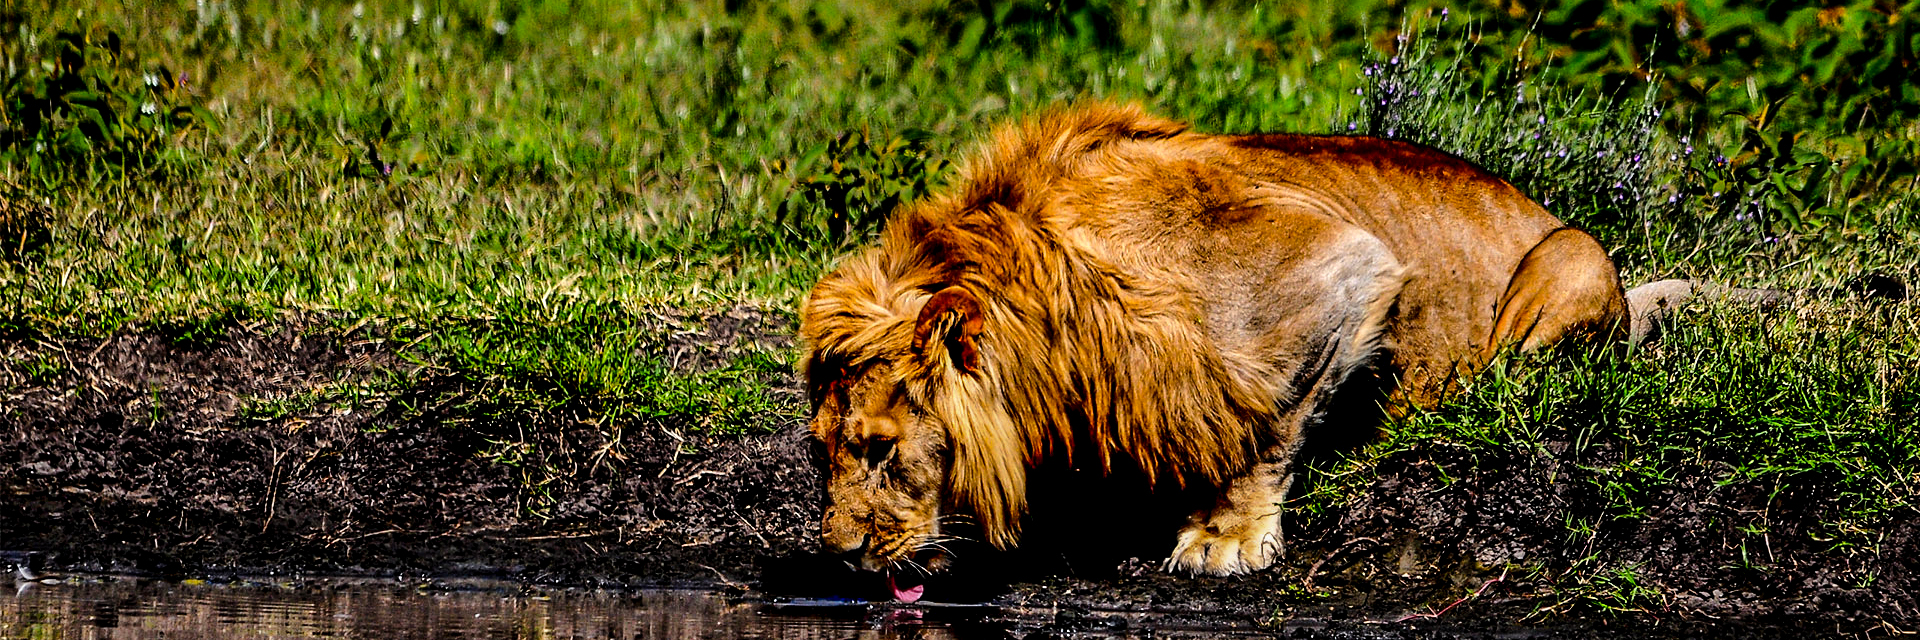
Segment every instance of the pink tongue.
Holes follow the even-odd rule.
[[[925,584],[917,585],[903,589],[896,583],[890,574],[888,577],[888,586],[893,595],[896,600],[906,603],[914,603],[924,595]]]

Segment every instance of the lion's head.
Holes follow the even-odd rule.
[[[909,565],[932,572],[943,568],[949,559],[943,526],[974,515],[951,513],[957,502],[979,503],[981,495],[974,487],[952,487],[952,481],[978,475],[967,471],[981,464],[977,443],[954,437],[953,426],[978,420],[978,416],[955,416],[955,401],[967,402],[981,386],[967,383],[978,379],[982,366],[978,341],[985,319],[980,299],[963,285],[947,286],[928,296],[915,291],[900,300],[918,308],[909,315],[875,305],[864,308],[846,308],[847,299],[832,295],[832,289],[846,280],[827,280],[809,304],[805,330],[814,348],[805,368],[815,411],[810,431],[824,446],[829,469],[828,506],[822,525],[823,543],[833,553],[859,553],[860,564],[871,571]],[[1001,533],[995,543],[1008,543],[1011,523],[989,514],[988,531]],[[1007,487],[1005,492],[989,488],[995,502],[1019,498],[1019,487]],[[1000,504],[990,514],[1004,513],[1010,505]],[[955,455],[964,458],[956,471]]]

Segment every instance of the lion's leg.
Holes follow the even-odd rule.
[[[1523,258],[1500,301],[1484,357],[1505,346],[1516,345],[1523,351],[1531,351],[1569,338],[1585,336],[1610,340],[1626,329],[1627,307],[1616,269],[1603,248],[1592,237],[1576,229],[1562,228],[1548,235]]]
[[[1309,306],[1296,309],[1292,319],[1311,318],[1307,329],[1286,331],[1277,336],[1288,343],[1318,345],[1305,353],[1297,352],[1281,360],[1276,385],[1282,388],[1283,410],[1271,423],[1275,443],[1261,453],[1259,462],[1221,487],[1213,505],[1192,515],[1178,534],[1166,567],[1170,571],[1194,574],[1231,575],[1263,570],[1273,564],[1283,548],[1282,515],[1286,495],[1293,481],[1293,462],[1305,441],[1307,428],[1323,419],[1329,398],[1356,372],[1368,367],[1379,351],[1383,330],[1405,281],[1405,271],[1378,240],[1354,229],[1336,242],[1325,243],[1316,257],[1295,265],[1314,274],[1323,287]]]
[[[1174,551],[1167,560],[1166,570],[1183,573],[1225,576],[1257,571],[1271,566],[1284,546],[1281,521],[1286,494],[1292,482],[1291,455],[1276,455],[1277,459],[1257,464],[1244,475],[1232,479],[1220,494],[1215,507],[1193,514],[1178,535]]]

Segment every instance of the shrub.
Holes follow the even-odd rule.
[[[935,185],[934,180],[949,164],[929,149],[927,133],[914,131],[882,140],[866,131],[844,134],[816,148],[794,164],[801,171],[816,162],[821,165],[816,172],[796,183],[794,196],[780,206],[775,223],[798,239],[840,244],[862,241],[874,235],[895,208],[927,194]]]
[[[162,66],[141,74],[139,82],[132,80],[132,57],[117,32],[106,29],[63,30],[51,43],[52,55],[33,62],[16,41],[6,53],[8,70],[0,90],[0,161],[25,165],[29,169],[61,172],[74,167],[142,167],[152,161],[178,131],[210,125],[214,119],[205,109],[184,103],[180,83],[185,79]],[[20,58],[28,64],[11,64]]]

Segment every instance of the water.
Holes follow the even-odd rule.
[[[1541,630],[1467,631],[1431,626],[1358,621],[1325,623],[1299,619],[1263,629],[1247,621],[1217,620],[1199,623],[1138,612],[1002,608],[931,603],[906,605],[837,601],[771,601],[696,590],[617,591],[547,588],[478,580],[437,580],[429,584],[381,580],[309,580],[296,583],[167,581],[101,576],[67,576],[65,580],[16,584],[0,573],[0,640],[34,640],[163,638],[204,640],[289,638],[609,640],[861,639],[1035,640],[1066,637],[1096,639],[1261,638],[1276,637],[1345,640],[1584,637],[1648,637],[1641,634],[1554,633]]]
[[[675,590],[621,592],[524,589],[510,585],[475,583],[426,590],[386,581],[328,582],[299,586],[186,583],[127,579],[98,579],[0,589],[0,639],[234,638],[372,638],[452,640],[470,638],[693,639],[955,637],[952,624],[896,615],[868,619],[866,607],[840,606],[793,607],[741,601],[710,592]]]
[[[693,590],[603,591],[529,588],[517,585],[476,581],[435,583],[432,588],[379,580],[305,582],[300,584],[179,582],[91,576],[50,583],[0,584],[0,639],[111,639],[144,638],[226,639],[311,638],[452,639],[476,638],[705,640],[710,639],[948,639],[1047,637],[1041,627],[988,608],[972,606],[904,606],[822,601],[767,602]],[[1081,627],[1072,635],[1097,638],[1242,636],[1247,629],[1153,629],[1136,626],[1126,629]]]

